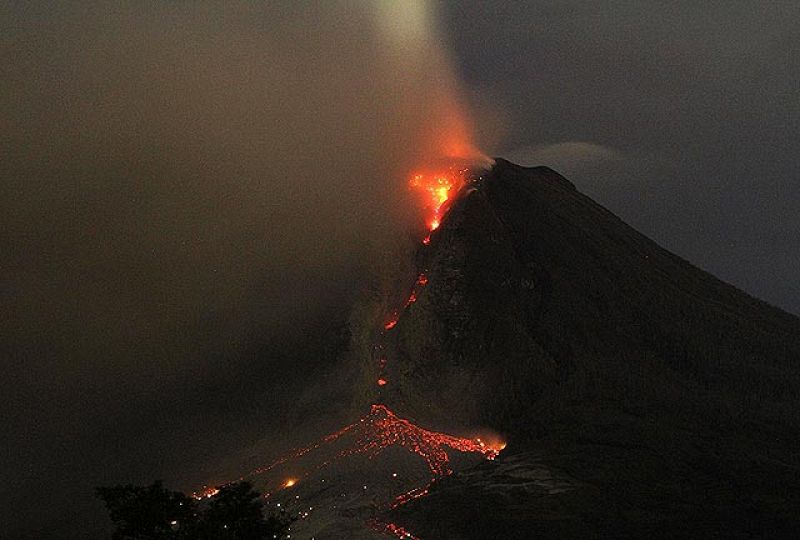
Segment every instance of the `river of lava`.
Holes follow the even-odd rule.
[[[447,475],[451,473],[448,449],[466,453],[481,453],[488,459],[494,459],[500,451],[499,447],[487,445],[479,439],[463,438],[424,429],[396,415],[384,405],[376,404],[371,407],[370,413],[359,422],[361,429],[356,448],[352,449],[352,453],[365,453],[373,455],[392,445],[398,445],[418,455],[423,458],[434,477]]]
[[[434,478],[451,474],[449,451],[481,454],[487,459],[495,459],[503,447],[497,444],[488,444],[478,438],[465,438],[424,429],[405,419],[399,417],[384,405],[374,404],[367,415],[355,422],[325,437],[313,444],[293,451],[267,466],[256,469],[249,476],[262,474],[290,460],[301,457],[339,439],[346,434],[351,434],[355,439],[354,443],[338,453],[336,459],[358,454],[367,454],[371,459],[390,446],[396,445],[416,454],[424,460]]]
[[[490,460],[494,460],[505,446],[500,443],[488,443],[478,438],[466,438],[425,429],[397,415],[383,404],[374,404],[367,415],[311,445],[297,449],[267,466],[255,470],[250,476],[261,474],[269,471],[275,467],[340,440],[346,435],[352,441],[336,453],[334,458],[324,462],[305,474],[307,476],[328,466],[334,461],[360,454],[372,459],[389,447],[398,446],[422,458],[430,472],[430,481],[422,487],[414,488],[395,497],[387,506],[387,510],[396,508],[427,494],[431,486],[437,479],[451,474],[450,453],[457,452],[479,454]],[[376,519],[369,520],[368,525],[374,530],[408,540],[417,538],[397,524]]]

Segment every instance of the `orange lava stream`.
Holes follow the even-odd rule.
[[[424,429],[396,415],[384,405],[376,404],[371,406],[370,412],[355,425],[355,431],[358,441],[355,448],[350,449],[349,454],[366,453],[374,456],[389,446],[397,445],[419,455],[423,458],[434,476],[443,476],[451,474],[448,449],[466,453],[479,453],[492,460],[499,454],[500,448],[483,442],[479,439],[463,438]]]
[[[383,404],[374,404],[367,415],[310,445],[292,451],[268,465],[254,470],[247,476],[242,476],[239,480],[263,474],[288,461],[296,459],[336,441],[346,434],[351,433],[355,439],[355,444],[341,451],[336,458],[359,454],[366,454],[373,457],[390,446],[397,445],[422,457],[434,477],[446,476],[452,473],[448,450],[466,453],[478,453],[491,460],[495,459],[504,447],[502,443],[488,444],[479,438],[465,438],[424,429],[398,416]],[[218,491],[218,487],[204,487],[203,490],[193,493],[196,498],[212,497]],[[417,498],[423,494],[412,496],[413,491],[408,493],[410,499]],[[331,464],[325,461],[318,469]]]
[[[428,284],[428,277],[422,272],[414,283],[403,307],[403,311],[416,302],[423,289]],[[387,362],[386,356],[382,354],[384,347],[381,343],[375,345],[375,350],[380,353],[377,360],[379,371],[377,382],[378,386],[382,387],[389,384],[385,374],[385,370]],[[391,330],[399,323],[400,312],[394,311],[388,320],[384,323],[383,327],[385,331]]]
[[[428,494],[430,487],[437,479],[451,474],[450,452],[477,453],[490,460],[495,459],[505,445],[501,443],[489,444],[478,438],[464,438],[422,428],[405,419],[398,416],[383,404],[374,404],[367,415],[313,444],[293,451],[269,465],[254,470],[250,476],[264,473],[279,465],[336,441],[346,434],[353,435],[355,442],[342,450],[332,460],[323,462],[305,476],[329,466],[333,461],[354,455],[363,454],[373,458],[389,447],[398,446],[421,457],[425,462],[431,474],[431,481],[423,487],[415,488],[396,496],[388,506],[391,510]],[[376,518],[369,521],[368,525],[375,530],[409,540],[420,540],[398,524],[383,522]],[[193,494],[197,498],[213,496],[217,488],[208,488],[204,492]],[[282,489],[292,487],[298,480],[293,478],[283,483]]]
[[[426,496],[429,492],[431,487],[435,480],[433,478],[426,486],[414,488],[395,497],[390,507],[394,509],[404,505],[413,500]]]
[[[467,169],[458,169],[452,167],[445,172],[427,173],[415,173],[409,182],[409,188],[421,195],[423,210],[426,215],[425,219],[427,228],[432,231],[439,227],[446,209],[446,203],[466,182]],[[430,240],[427,236],[423,242],[426,246]]]
[[[338,440],[348,434],[354,436],[355,442],[339,452],[334,458],[325,461],[306,473],[305,477],[328,466],[335,460],[358,454],[364,454],[372,458],[391,446],[399,446],[421,457],[425,462],[431,474],[431,480],[426,486],[414,488],[396,496],[387,507],[393,509],[427,495],[432,485],[437,479],[451,474],[450,452],[477,453],[490,460],[495,459],[506,445],[500,441],[487,442],[477,438],[464,438],[424,429],[397,415],[385,405],[379,403],[372,405],[367,415],[310,445],[295,449],[270,464],[256,469],[239,480],[265,473],[291,460],[297,459]],[[433,174],[421,173],[414,174],[408,185],[422,195],[426,224],[429,232],[421,242],[427,247],[431,241],[431,233],[438,228],[448,208],[447,203],[458,190],[466,184],[467,170],[451,167],[448,171]],[[380,340],[373,348],[373,353],[378,365],[377,385],[382,389],[389,383],[385,373],[387,358],[384,352],[383,338],[399,323],[401,314],[417,301],[428,282],[426,273],[420,273],[414,283],[402,309],[394,310],[384,322]],[[368,525],[375,531],[393,535],[404,540],[420,540],[404,528],[394,523],[381,521],[376,518],[369,521]],[[198,499],[211,497],[218,493],[218,487],[205,487],[192,495]],[[291,488],[300,479],[292,478],[281,484],[280,489]]]
[[[387,533],[395,536],[403,540],[421,540],[419,537],[415,536],[402,527],[394,523],[384,523],[377,520],[373,520],[369,524],[372,529],[381,532]]]

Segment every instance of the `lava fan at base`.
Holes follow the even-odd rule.
[[[398,417],[384,405],[373,405],[368,416],[359,422],[365,426],[356,452],[377,453],[388,446],[396,444],[417,454],[425,460],[431,472],[437,476],[450,474],[448,448],[459,452],[483,454],[487,459],[494,459],[502,448],[498,445],[490,446],[478,439],[461,438],[446,434],[427,430],[413,424],[407,420]]]
[[[292,527],[292,536],[313,532],[312,536],[332,523],[357,521],[352,526],[365,527],[377,533],[408,539],[418,538],[402,526],[385,518],[392,510],[428,494],[431,487],[439,479],[453,474],[453,460],[457,455],[456,470],[482,459],[494,460],[505,446],[502,442],[489,442],[476,438],[461,437],[425,429],[397,415],[383,404],[373,404],[365,416],[307,446],[293,450],[269,465],[259,468],[240,480],[248,479],[263,486],[267,505],[275,511],[297,517],[298,521]],[[193,495],[198,499],[214,496],[218,488],[207,487]]]
[[[464,438],[424,429],[405,419],[399,417],[384,405],[374,404],[366,416],[311,445],[294,451],[269,465],[255,470],[250,476],[263,474],[293,459],[302,457],[311,452],[340,439],[345,435],[350,435],[356,440],[335,455],[334,460],[357,454],[365,454],[371,458],[387,448],[396,445],[422,457],[433,477],[445,476],[451,474],[449,451],[480,454],[489,460],[495,459],[506,444],[499,442],[488,443],[478,438]],[[330,464],[333,460],[328,460],[315,467],[317,471]]]

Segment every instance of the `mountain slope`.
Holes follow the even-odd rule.
[[[446,218],[418,259],[429,283],[387,338],[389,388],[382,398],[394,409],[429,426],[454,430],[481,427],[499,431],[510,443],[499,462],[442,482],[430,495],[402,508],[402,517],[421,537],[482,537],[500,530],[503,537],[612,535],[616,536],[773,535],[799,530],[800,478],[800,320],[743,293],[663,249],[578,192],[567,180],[548,168],[522,168],[501,159],[454,202]],[[540,479],[542,470],[569,488],[543,494]],[[502,475],[511,462],[516,473]]]

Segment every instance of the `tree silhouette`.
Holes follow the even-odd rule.
[[[260,495],[249,482],[234,483],[221,487],[218,493],[206,501],[198,502],[180,492],[166,490],[159,481],[144,487],[129,485],[97,488],[97,496],[103,500],[116,527],[112,537],[116,540],[260,540],[286,537],[291,519],[284,515],[271,515],[265,519]]]
[[[263,518],[261,496],[248,481],[228,485],[221,488],[218,494],[211,499],[207,508],[201,518],[199,530],[199,538],[206,540],[218,539],[223,540],[259,540],[272,537],[276,534],[281,535],[288,526],[288,521],[273,516],[268,520]]]
[[[186,538],[185,533],[192,529],[196,520],[195,511],[195,501],[182,493],[166,489],[159,480],[146,487],[130,485],[97,488],[97,494],[105,503],[111,519],[117,527],[112,537],[116,540],[126,540],[131,539],[152,540]]]

